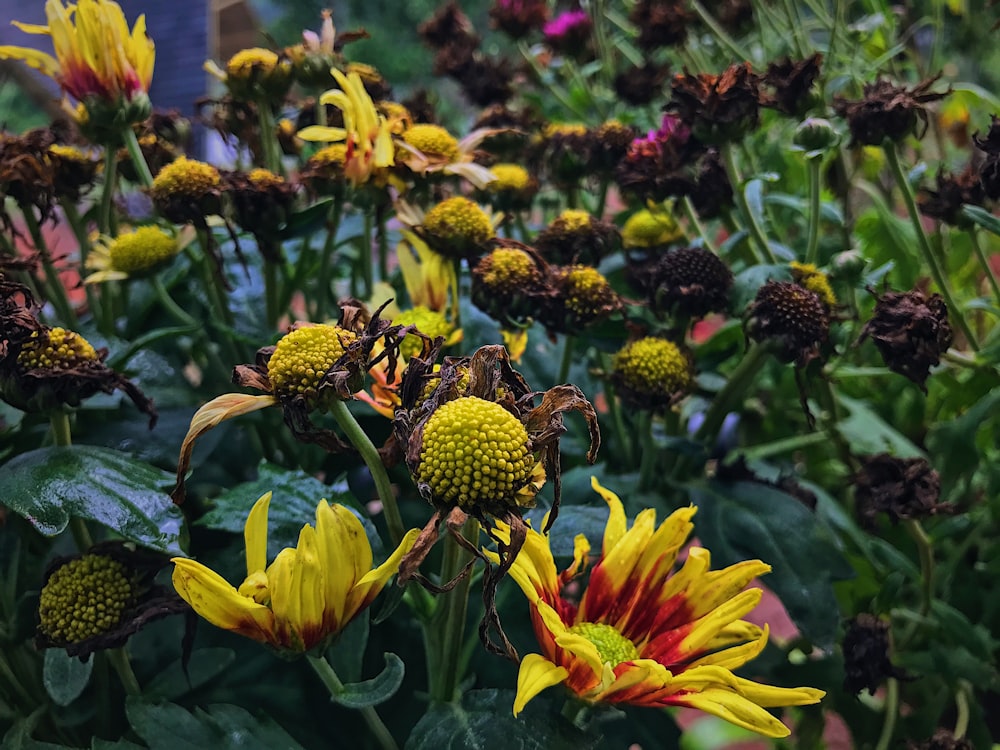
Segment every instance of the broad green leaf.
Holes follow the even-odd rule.
[[[340,679],[347,682],[361,681],[363,661],[368,642],[370,626],[370,609],[360,612],[342,631],[326,654]],[[401,598],[405,588],[397,586],[388,586],[389,591],[382,594],[380,606],[384,608],[387,595],[397,595]]]
[[[43,666],[43,683],[47,693],[58,706],[67,706],[75,700],[84,690],[89,682],[93,667],[93,659],[90,655],[84,662],[76,657],[68,656],[65,650],[56,648],[50,648],[45,651]]]
[[[838,429],[856,454],[873,454],[888,452],[900,458],[923,456],[923,452],[908,439],[887,423],[864,402],[838,393],[836,398],[849,412],[838,424]]]
[[[700,511],[695,518],[695,533],[713,556],[713,567],[722,567],[749,559],[760,559],[772,566],[772,572],[765,577],[764,583],[775,592],[802,633],[823,649],[832,647],[838,629],[839,613],[832,582],[845,577],[850,570],[827,527],[808,508],[791,496],[767,485],[751,482],[730,483],[710,480],[690,486],[691,498]]]
[[[147,700],[175,700],[191,692],[223,672],[237,657],[231,649],[223,648],[205,648],[192,652],[186,674],[180,660],[175,661],[149,681],[144,688],[143,695]]]
[[[460,704],[444,704],[430,709],[413,729],[404,750],[497,750],[511,748],[522,750],[594,750],[599,747],[600,737],[578,729],[560,714],[551,701],[541,696],[531,701],[519,717],[514,718],[511,709],[514,699],[513,690],[476,690],[465,693]]]
[[[791,273],[788,265],[772,265],[760,264],[746,269],[735,276],[731,297],[731,309],[740,314],[755,297],[760,287],[770,280],[779,281],[791,281]]]
[[[934,464],[947,484],[952,484],[962,475],[976,470],[982,458],[982,452],[977,444],[977,436],[981,428],[992,421],[995,426],[1000,398],[1000,389],[994,389],[982,398],[964,414],[949,421],[939,422],[931,426],[927,438],[927,443],[935,459]]]
[[[334,203],[334,199],[324,199],[290,216],[281,231],[282,239],[290,239],[309,236],[321,230],[327,221],[330,210]]]
[[[572,557],[574,541],[578,534],[583,534],[589,541],[592,549],[600,549],[608,516],[608,507],[602,500],[600,506],[596,505],[585,506],[579,505],[561,507],[557,520],[549,531],[549,544],[554,557]],[[528,514],[533,528],[542,531],[545,512],[537,509]],[[596,497],[596,493],[589,492]]]
[[[97,522],[139,545],[171,554],[182,555],[181,544],[184,517],[164,490],[174,483],[172,475],[109,449],[79,445],[78,446],[42,448],[18,456],[6,464],[0,474],[0,497],[5,505],[26,519],[43,535],[55,536],[64,530],[73,516]]]
[[[968,204],[963,205],[961,212],[963,216],[981,227],[994,234],[1000,236],[1000,219],[982,207]]]
[[[361,709],[381,704],[393,696],[398,690],[402,683],[405,673],[405,666],[402,660],[392,652],[384,652],[385,667],[379,675],[372,679],[360,682],[346,684],[336,694],[331,696],[332,700],[340,705],[355,709]]]
[[[131,696],[126,703],[126,714],[133,729],[151,750],[252,750],[273,750],[277,748],[296,750],[302,747],[269,717],[261,715],[256,716],[237,706],[223,704],[211,705],[205,709],[197,708],[193,714],[181,707],[170,703],[150,703]]]

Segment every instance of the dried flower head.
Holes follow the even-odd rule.
[[[814,106],[813,85],[820,75],[821,71],[822,54],[816,53],[804,60],[794,61],[787,57],[780,61],[769,64],[761,82],[773,91],[761,104],[772,107],[789,116],[801,117]]]
[[[632,106],[643,106],[660,99],[664,92],[664,85],[669,77],[670,65],[644,61],[643,65],[634,65],[616,74],[613,83],[615,92],[621,100]]]
[[[831,287],[828,276],[817,268],[815,264],[810,264],[793,261],[789,265],[793,279],[799,285],[817,294],[823,303],[831,310],[837,305],[837,298]]]
[[[596,218],[586,211],[574,209],[566,209],[535,237],[535,247],[551,263],[582,263],[597,265],[605,257],[616,251],[620,244],[620,232],[614,225]]]
[[[532,32],[541,29],[549,19],[549,12],[548,3],[544,0],[495,0],[489,12],[492,26],[502,31],[513,39],[518,40],[524,38]]]
[[[500,163],[489,167],[495,179],[486,185],[479,193],[480,199],[491,204],[497,210],[507,212],[515,212],[529,209],[539,190],[539,182],[529,171],[519,164],[509,163]]]
[[[797,284],[789,282],[768,281],[761,287],[746,313],[746,329],[749,336],[759,342],[769,342],[777,346],[777,355],[783,362],[795,361],[800,368],[819,355],[819,348],[828,338],[830,321],[826,306],[816,293]]]
[[[551,268],[548,283],[550,291],[543,299],[536,316],[538,321],[551,333],[575,335],[590,326],[607,319],[624,308],[623,301],[603,275],[595,267],[579,265]]]
[[[980,182],[985,193],[992,200],[1000,199],[1000,117],[991,115],[991,125],[986,136],[981,138],[977,132],[973,137],[973,141],[978,149],[985,152],[987,156],[980,166],[979,171]]]
[[[94,185],[96,177],[102,166],[100,161],[92,152],[83,150],[77,147],[54,143],[47,148],[47,156],[53,170],[53,182],[56,196],[75,203]]]
[[[760,89],[761,77],[752,72],[749,62],[732,65],[719,75],[703,73],[694,76],[686,71],[675,76],[672,85],[672,98],[667,106],[668,110],[676,113],[690,128],[695,137],[706,143],[721,144],[741,138],[757,127],[761,100]]]
[[[623,192],[635,195],[643,200],[650,200],[658,203],[672,196],[686,195],[694,187],[694,165],[704,149],[691,135],[691,129],[675,115],[665,114],[662,119],[660,128],[648,132],[645,137],[634,139],[615,170],[615,180]]]
[[[223,189],[233,210],[233,217],[237,225],[253,235],[262,254],[268,262],[280,262],[282,258],[280,242],[280,233],[292,212],[297,192],[297,185],[287,181],[281,176],[263,168],[257,168],[247,172],[228,172],[223,175]]]
[[[105,542],[90,548],[84,554],[54,559],[46,573],[39,600],[38,624],[35,642],[38,648],[62,648],[70,655],[83,659],[95,651],[120,647],[133,634],[150,622],[169,615],[189,612],[189,606],[171,590],[154,582],[157,572],[168,563],[166,557],[153,552],[135,549],[122,542]]]
[[[950,225],[962,228],[970,228],[971,221],[963,216],[962,209],[965,204],[981,206],[986,202],[986,192],[980,178],[980,174],[970,162],[962,172],[956,176],[940,169],[936,178],[936,190],[922,187],[916,199],[921,213]]]
[[[925,458],[897,458],[885,453],[867,457],[863,465],[854,478],[855,488],[856,511],[865,528],[874,529],[878,513],[886,513],[894,524],[900,520],[919,519],[939,513],[955,512],[951,503],[940,503],[940,477]]]
[[[577,123],[551,123],[544,128],[535,148],[539,162],[557,186],[572,187],[581,179],[590,173],[596,141],[595,136],[585,125]]]
[[[534,249],[513,240],[495,239],[493,243],[494,249],[483,257],[472,270],[471,301],[505,328],[518,328],[528,325],[539,310],[539,299],[547,293],[548,265]]]
[[[926,104],[943,99],[949,92],[930,92],[940,75],[922,82],[910,89],[897,85],[886,79],[881,78],[864,86],[862,100],[852,101],[836,96],[833,107],[837,114],[846,119],[852,136],[851,145],[881,146],[887,138],[897,143],[915,131],[919,122],[926,129],[928,122]]]
[[[593,20],[585,10],[581,9],[564,11],[544,24],[542,32],[546,42],[553,50],[560,54],[578,59],[584,59],[592,55],[591,40],[594,24]]]
[[[669,47],[683,44],[687,37],[688,26],[695,18],[694,14],[689,10],[683,0],[640,0],[632,8],[629,14],[629,20],[638,28],[639,32],[636,42],[641,49],[649,51],[664,47]]]
[[[913,741],[908,741],[907,746],[907,750],[974,750],[973,744],[967,737],[959,738],[955,736],[952,732],[946,729],[940,728],[934,732],[931,738],[923,742],[918,743]]]
[[[345,165],[347,158],[348,146],[344,143],[335,143],[318,150],[308,159],[300,174],[300,179],[314,194],[338,194],[342,193],[347,183],[347,179],[345,175]]]
[[[873,316],[863,328],[860,341],[870,336],[878,349],[887,367],[894,372],[904,375],[925,390],[930,368],[938,364],[942,353],[950,346],[953,336],[944,299],[939,294],[926,295],[920,290],[915,289],[906,293],[888,292],[878,297]]]
[[[893,666],[889,658],[890,641],[889,636],[890,624],[870,614],[862,613],[848,623],[843,643],[843,652],[845,673],[844,690],[852,694],[857,694],[866,688],[872,696],[886,678],[907,679],[906,673],[897,667]]]
[[[226,64],[224,73],[220,76],[221,71],[212,63],[206,64],[206,69],[224,82],[231,95],[239,100],[267,103],[280,102],[291,86],[294,72],[291,60],[284,54],[261,48],[248,48],[240,51],[233,55]]]
[[[697,171],[693,184],[686,193],[698,215],[705,219],[715,218],[734,204],[733,187],[717,149],[712,148],[707,150],[697,163]]]
[[[693,383],[694,371],[690,356],[671,341],[656,337],[644,337],[628,343],[614,355],[611,378],[623,400],[638,409],[657,411],[669,408],[689,392]]]
[[[176,224],[193,223],[199,225],[204,222],[205,217],[219,213],[221,209],[221,175],[215,167],[209,164],[182,156],[170,164],[166,165],[155,177],[148,192],[158,210],[166,219]]]
[[[595,141],[590,166],[595,175],[606,178],[612,178],[618,164],[625,156],[632,143],[638,135],[638,129],[634,126],[625,124],[617,120],[612,119],[604,122],[592,132]]]
[[[729,303],[729,296],[733,283],[733,275],[727,265],[715,254],[701,247],[681,247],[656,256],[645,262],[630,264],[627,270],[627,279],[647,296],[651,309],[660,314],[673,314],[688,318],[700,318],[709,313],[726,311]]]
[[[10,198],[24,210],[38,209],[40,223],[53,216],[57,189],[55,179],[57,174],[48,150],[56,143],[56,135],[51,129],[34,129],[20,136],[0,132],[0,194]],[[7,232],[14,233],[13,223],[5,205],[6,201],[0,201],[0,221]]]

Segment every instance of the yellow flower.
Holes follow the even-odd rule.
[[[178,237],[155,226],[143,226],[131,231],[122,231],[116,238],[104,237],[93,244],[92,253],[88,256],[86,267],[94,272],[86,277],[84,282],[88,284],[146,276],[156,271],[168,263],[195,238],[194,227],[185,227]]]
[[[582,572],[591,549],[584,535],[576,536],[573,564],[558,574],[547,537],[531,529],[509,572],[532,605],[532,623],[543,654],[530,654],[521,661],[514,707],[515,716],[543,689],[562,683],[586,703],[620,703],[653,707],[690,706],[769,737],[786,737],[790,731],[765,708],[815,704],[826,694],[818,689],[771,687],[732,674],[759,654],[766,644],[769,630],[740,619],[758,605],[761,589],[743,589],[752,580],[771,568],[757,559],[710,571],[710,552],[694,546],[679,571],[673,572],[674,564],[693,527],[694,506],[677,510],[657,527],[655,509],[642,510],[629,529],[622,501],[592,478],[592,486],[608,504],[610,512],[598,561],[589,574],[589,585],[578,605],[560,595],[563,586]],[[505,543],[510,531],[498,522],[496,535]]]
[[[267,518],[271,492],[262,496],[251,509],[245,525],[247,576],[238,589],[206,566],[188,558],[174,558],[173,584],[177,592],[199,615],[218,627],[235,632],[280,650],[300,653],[316,649],[320,651],[359,613],[369,605],[397,571],[401,557],[412,547],[418,532],[412,529],[383,564],[372,570],[372,552],[363,526],[350,509],[321,500],[317,506],[315,526],[303,525],[296,548],[285,548],[267,566]]]
[[[341,89],[326,91],[320,99],[322,105],[334,105],[343,112],[344,127],[310,126],[299,132],[299,137],[308,141],[335,142],[345,142],[347,146],[344,162],[344,175],[356,186],[368,181],[376,169],[394,165],[394,150],[390,126],[386,118],[379,113],[364,86],[360,76],[356,71],[346,75],[334,67],[331,72]]]
[[[52,38],[55,57],[35,49],[15,46],[0,46],[0,58],[21,60],[54,79],[64,91],[81,102],[93,97],[116,106],[145,95],[150,87],[154,64],[154,45],[146,33],[145,16],[139,16],[130,34],[125,17],[119,5],[111,0],[81,0],[75,5],[64,6],[61,0],[47,0],[45,7],[48,25],[38,25],[13,22],[20,30],[30,34],[47,35]]]
[[[401,146],[404,154],[401,159],[413,172],[421,175],[438,172],[463,177],[480,190],[497,179],[490,169],[474,162],[475,151],[484,139],[498,131],[487,129],[478,129],[459,141],[440,125],[418,123],[405,130],[401,137]]]

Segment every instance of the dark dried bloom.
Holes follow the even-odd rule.
[[[280,232],[290,215],[296,197],[297,185],[288,182],[281,176],[260,167],[247,172],[228,172],[223,175],[223,189],[229,198],[237,225],[253,235],[265,259],[270,262],[280,262],[282,258],[280,242]]]
[[[716,19],[722,27],[732,34],[740,34],[747,30],[753,23],[753,6],[751,0],[723,0],[717,3],[714,11]]]
[[[915,131],[919,122],[925,130],[929,122],[925,104],[943,99],[951,90],[939,93],[929,91],[940,76],[936,76],[920,83],[911,89],[895,85],[891,81],[881,78],[864,86],[862,100],[851,101],[836,96],[833,107],[836,113],[847,120],[852,137],[851,146],[864,145],[881,146],[886,139],[898,142]]]
[[[53,171],[54,194],[57,198],[76,203],[93,186],[102,166],[100,159],[93,153],[76,147],[56,143],[48,147],[47,156]]]
[[[23,136],[0,133],[0,196],[12,198],[22,209],[29,210],[33,207],[39,212],[39,221],[43,222],[52,217],[56,197],[55,171],[48,156],[49,149],[57,142],[52,129],[40,128],[26,132]],[[13,224],[2,201],[0,201],[0,223],[5,231],[13,232]]]
[[[221,175],[215,167],[209,164],[182,156],[166,166],[157,173],[148,192],[156,208],[167,220],[177,224],[194,223],[201,227],[207,216],[219,214],[221,210]]]
[[[539,155],[542,165],[557,186],[569,188],[575,186],[578,181],[589,174],[596,143],[595,134],[582,124],[564,123],[553,123],[545,127],[538,145]]]
[[[486,136],[481,144],[481,150],[498,157],[500,161],[524,162],[524,153],[531,134],[537,131],[541,126],[542,122],[536,115],[526,110],[511,110],[505,105],[493,105],[483,111],[473,124],[472,131],[486,129],[495,133]]]
[[[1000,199],[1000,119],[995,115],[991,115],[991,125],[986,137],[980,138],[978,133],[972,137],[978,149],[986,152],[987,156],[980,166],[979,173],[980,182],[986,195],[993,200]]]
[[[28,341],[41,325],[29,311],[36,304],[28,287],[7,279],[0,270],[0,371],[7,370],[16,359],[24,343]]]
[[[891,371],[904,375],[923,389],[931,367],[939,363],[941,354],[950,346],[953,336],[944,299],[937,293],[928,296],[916,289],[905,293],[889,292],[879,297],[872,318],[863,328],[860,340],[871,337],[879,351],[886,365]]]
[[[776,355],[783,361],[796,363],[800,368],[819,355],[819,348],[828,338],[830,323],[827,307],[816,293],[791,282],[768,281],[761,287],[746,313],[746,328],[748,335],[756,341],[776,344],[778,348]]]
[[[582,265],[551,267],[549,285],[552,293],[544,299],[544,303],[537,312],[537,319],[551,334],[558,333],[576,335],[589,326],[607,319],[624,308],[623,300],[613,289],[605,277],[593,267]]]
[[[701,247],[683,247],[662,254],[642,263],[629,264],[627,274],[628,280],[646,295],[651,308],[659,314],[674,314],[689,318],[700,318],[709,313],[726,311],[729,303],[729,295],[733,282],[733,275],[728,267],[718,256]]]
[[[707,143],[720,144],[741,138],[756,127],[759,119],[760,95],[760,77],[752,71],[749,63],[733,64],[719,75],[682,73],[675,76],[672,85],[672,97],[667,107],[689,125],[694,136]]]
[[[543,34],[548,45],[558,53],[581,60],[592,56],[591,45],[591,39],[593,31],[593,20],[587,12],[581,9],[577,9],[564,12],[547,22],[543,27]]]
[[[615,180],[622,190],[645,200],[660,202],[671,196],[687,195],[694,186],[694,164],[703,147],[692,138],[690,128],[675,115],[665,114],[659,129],[647,132],[647,136],[633,140],[615,172]]]
[[[967,738],[956,738],[952,732],[942,728],[935,731],[932,737],[924,742],[918,743],[910,740],[907,745],[908,750],[975,750],[972,742]]]
[[[37,648],[62,648],[70,655],[84,659],[95,651],[121,647],[129,637],[151,622],[173,614],[190,613],[190,608],[171,588],[154,583],[156,574],[169,562],[165,555],[138,549],[129,544],[114,541],[98,544],[80,555],[56,558],[46,571],[39,602],[39,620],[35,641]]]
[[[962,215],[963,204],[982,206],[985,202],[986,194],[978,172],[970,164],[957,176],[940,170],[937,175],[937,189],[922,188],[916,198],[921,213],[950,225],[962,228],[968,228],[971,222]]]
[[[487,562],[482,592],[486,613],[480,627],[480,637],[489,650],[516,658],[516,653],[501,628],[495,604],[496,589],[522,547],[528,531],[522,517],[547,479],[553,482],[554,501],[546,531],[558,514],[561,478],[558,440],[565,429],[562,413],[576,410],[586,418],[591,439],[586,460],[593,464],[601,441],[594,408],[575,385],[559,385],[543,393],[533,391],[512,365],[503,346],[483,346],[470,357],[446,358],[438,371],[433,368],[440,342],[426,356],[410,359],[400,388],[401,402],[393,423],[393,440],[400,450],[421,495],[436,511],[409,553],[404,556],[398,572],[401,584],[412,578],[430,584],[416,571],[438,537],[443,522],[456,539],[467,517],[475,517],[498,546],[500,565],[495,568]],[[495,521],[502,521],[510,526],[510,538],[502,539],[495,533]],[[477,545],[464,544],[478,558],[484,559]],[[491,631],[499,637],[499,645],[492,642]],[[430,382],[437,384],[429,394],[426,390]]]
[[[801,117],[814,105],[815,101],[812,94],[812,88],[821,71],[822,54],[816,53],[807,59],[795,61],[788,58],[769,64],[762,82],[772,89],[772,93],[763,104],[774,108],[787,115]]]
[[[884,453],[868,457],[854,479],[855,487],[856,511],[865,528],[874,529],[878,513],[886,513],[894,524],[900,520],[919,519],[940,513],[952,513],[954,509],[951,503],[940,503],[940,477],[925,458],[897,458]]]
[[[634,106],[642,106],[661,98],[664,92],[664,86],[669,74],[669,64],[659,64],[647,61],[641,66],[632,66],[622,71],[615,76],[613,83],[616,94],[625,102]]]
[[[533,31],[540,30],[549,19],[548,3],[544,0],[495,0],[489,14],[493,27],[502,31],[513,39],[518,40],[525,37]]]
[[[995,156],[1000,155],[1000,118],[995,114],[991,116],[991,125],[985,137],[980,137],[977,131],[973,136],[973,141],[978,148],[991,156]]]
[[[601,220],[582,210],[567,209],[535,237],[535,248],[550,262],[559,264],[584,263],[597,266],[603,258],[617,250],[621,243],[620,232],[615,225]]]
[[[464,94],[473,104],[483,107],[507,102],[513,95],[513,73],[511,63],[505,58],[490,57],[477,55],[466,61],[460,71],[453,75],[460,85]]]
[[[866,688],[872,696],[884,680],[890,678],[907,679],[906,672],[892,665],[889,658],[889,623],[870,614],[862,613],[848,623],[843,643],[843,650],[845,673],[844,690],[852,694],[857,694]]]
[[[549,273],[548,265],[535,249],[513,240],[496,238],[492,241],[493,249],[479,261],[472,270],[471,301],[505,328],[520,328],[529,324],[539,309],[539,300],[548,294],[547,280]]]
[[[596,141],[591,164],[592,171],[599,176],[612,177],[617,166],[626,155],[629,148],[638,135],[638,131],[634,126],[626,125],[616,120],[609,120],[597,127],[593,132]]]
[[[705,219],[715,218],[734,203],[733,187],[721,159],[719,152],[715,149],[709,149],[699,161],[693,186],[688,189],[686,193],[699,216]]]
[[[422,40],[432,48],[439,49],[454,44],[457,39],[470,39],[475,40],[474,46],[478,46],[480,40],[469,18],[459,7],[458,3],[453,0],[438,9],[432,17],[419,25],[417,31]]]
[[[259,121],[256,105],[251,102],[238,101],[228,94],[218,99],[204,97],[197,99],[195,103],[200,113],[200,122],[217,132],[224,141],[232,145],[245,144],[255,156],[261,152]],[[315,117],[314,108],[310,108],[308,117]],[[300,128],[315,122],[300,124]]]
[[[629,13],[629,20],[640,30],[636,42],[641,49],[648,51],[683,44],[687,37],[688,25],[696,16],[686,8],[685,0],[639,0]]]
[[[343,143],[335,143],[318,150],[310,157],[300,172],[299,179],[315,195],[342,195],[347,185],[347,180],[344,169],[347,156],[347,145]]]
[[[800,484],[793,475],[780,475],[776,481],[769,480],[757,474],[748,466],[744,455],[740,454],[732,461],[720,462],[716,471],[715,478],[724,482],[741,482],[746,481],[774,488],[794,498],[810,510],[815,511],[817,504],[817,498],[814,492]]]
[[[412,93],[411,95],[400,102],[406,109],[410,113],[413,123],[436,124],[438,120],[435,103],[431,99],[427,88],[420,88]]]

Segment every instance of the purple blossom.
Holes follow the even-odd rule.
[[[547,39],[560,39],[569,35],[579,34],[584,28],[588,34],[593,23],[588,13],[582,10],[566,11],[546,23],[543,28],[543,33]]]

